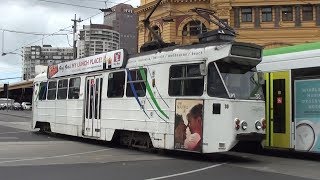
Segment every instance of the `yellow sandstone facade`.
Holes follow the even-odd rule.
[[[193,8],[205,8],[215,11],[217,16],[226,22],[235,29],[238,34],[236,40],[243,42],[250,42],[259,44],[267,48],[290,45],[309,42],[320,41],[320,1],[318,0],[223,0],[163,0],[160,5],[151,17],[151,27],[158,32],[165,42],[174,42],[177,44],[190,44],[198,41],[197,34],[218,28],[214,24],[209,22],[195,13],[189,10]],[[151,34],[143,25],[142,21],[149,15],[158,0],[141,0],[141,6],[134,10],[139,15],[138,34],[138,43],[139,49],[143,43],[153,40]]]

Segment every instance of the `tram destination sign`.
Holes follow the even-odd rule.
[[[66,76],[70,75],[83,73],[97,71],[107,69],[119,68],[124,66],[125,55],[125,51],[122,49],[118,50],[117,50],[88,57],[74,60],[57,64],[58,65],[52,65],[48,66],[47,76],[48,78],[52,78]]]

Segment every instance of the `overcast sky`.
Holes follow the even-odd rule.
[[[85,19],[100,12],[98,9],[105,7],[104,0],[27,0],[0,0],[0,29],[6,29],[26,32],[49,33],[53,33],[72,25],[71,19],[73,19],[75,14],[82,19]],[[21,49],[20,48],[42,38],[43,36],[30,35],[4,32],[4,39],[1,32],[0,37],[1,54],[3,52],[7,53],[18,49],[15,53],[21,54]],[[22,73],[22,57],[19,55],[9,54],[5,56],[0,56],[0,79],[14,77],[20,77]],[[68,43],[72,45],[72,40],[71,27],[64,31],[58,33],[66,34],[69,33],[69,43],[68,41],[67,35],[55,36],[47,38],[32,45],[36,45],[49,44],[55,47],[70,47]],[[107,3],[107,7],[111,7],[119,3],[125,2],[132,5],[133,7],[137,7],[140,3],[140,0],[109,0]],[[43,1],[51,1],[78,5],[83,6],[91,7],[96,9],[85,8],[47,2]],[[101,14],[91,19],[92,23],[103,23],[103,15]],[[19,81],[19,79],[11,81],[5,80],[0,80],[0,83]],[[89,19],[79,24],[80,28],[81,26],[89,23]]]

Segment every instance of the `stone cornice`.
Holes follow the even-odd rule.
[[[258,6],[273,5],[271,6],[280,5],[301,5],[316,4],[320,4],[319,1],[320,0],[306,0],[302,1],[296,0],[267,0],[269,1],[261,0],[235,0],[237,1],[232,1],[231,4],[233,6]]]
[[[157,5],[157,0],[156,0],[152,2],[151,2],[134,9],[134,11],[136,14],[140,14],[139,13],[147,11],[155,7],[156,3]],[[188,3],[205,2],[210,2],[210,0],[163,0],[160,4],[160,5],[170,3]]]

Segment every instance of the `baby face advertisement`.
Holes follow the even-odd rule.
[[[203,100],[191,100],[177,99],[176,102],[175,124],[174,139],[174,143],[175,149],[178,149],[198,152],[202,152],[203,124]]]

